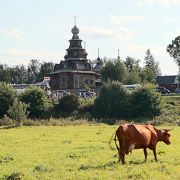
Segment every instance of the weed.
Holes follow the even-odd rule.
[[[6,163],[14,160],[13,159],[11,156],[7,155],[8,156],[2,157],[0,159],[0,163]]]
[[[158,151],[157,154],[161,155],[162,154],[166,154],[166,152],[164,151]]]
[[[112,167],[116,164],[118,163],[114,161],[109,161],[111,162],[108,162],[104,164],[100,164],[96,166],[89,165],[85,165],[81,164],[79,168],[79,170],[83,170],[94,169],[106,169],[108,167]]]
[[[47,172],[48,170],[48,168],[46,166],[42,165],[38,165],[34,167],[34,171],[39,172]]]
[[[130,179],[142,179],[142,175],[140,174],[131,174],[127,176],[129,180]]]
[[[24,175],[23,173],[19,172],[15,172],[17,171],[13,172],[12,174],[8,175],[6,175],[4,179],[9,180],[19,180],[23,179]]]
[[[80,156],[75,153],[70,153],[72,154],[68,154],[67,157],[69,158],[76,159],[80,157]]]
[[[61,142],[64,144],[71,144],[73,142],[70,140],[65,140]]]

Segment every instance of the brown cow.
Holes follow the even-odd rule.
[[[129,154],[127,153],[132,152],[133,149],[142,149],[144,150],[145,162],[147,159],[147,148],[151,149],[152,150],[154,155],[155,161],[157,161],[156,152],[156,146],[159,141],[162,141],[168,145],[170,144],[170,139],[169,141],[170,134],[167,132],[170,130],[159,130],[154,127],[155,126],[149,125],[137,125],[129,124],[125,124],[120,126],[119,127],[115,133],[115,143],[118,151],[119,157],[119,163],[121,159],[122,164],[126,163],[125,162],[125,154]],[[119,144],[119,148],[116,142],[116,138],[118,138]]]

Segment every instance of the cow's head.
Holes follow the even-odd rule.
[[[161,130],[162,136],[161,137],[161,141],[162,141],[168,145],[171,144],[170,139],[169,141],[170,136],[171,135],[167,132],[171,130],[164,129],[166,130]]]

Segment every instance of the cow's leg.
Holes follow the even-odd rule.
[[[147,149],[145,148],[143,148],[144,151],[145,161],[147,161]]]
[[[118,162],[122,161],[121,160],[121,149],[118,149],[119,161]]]
[[[156,146],[154,149],[153,147],[153,152],[156,163],[157,161],[156,150]]]
[[[119,149],[117,146],[119,157],[119,161],[118,162],[122,161],[121,160],[121,154],[123,146],[123,144],[121,140],[119,138]]]
[[[121,150],[121,160],[122,164],[125,164],[125,151],[123,150]]]

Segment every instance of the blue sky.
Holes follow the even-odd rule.
[[[77,25],[80,30],[80,38],[86,42],[86,49],[89,59],[93,60],[97,58],[97,49],[100,48],[100,57],[116,58],[118,50],[120,48],[120,56],[123,60],[128,56],[141,60],[141,66],[144,62],[145,51],[149,48],[154,56],[156,61],[159,61],[161,70],[163,75],[177,74],[178,68],[173,60],[166,51],[167,46],[176,36],[180,35],[180,0],[68,0],[0,0],[0,63],[5,63],[9,65],[22,64],[27,65],[30,59],[38,59],[41,61],[51,61],[57,63],[62,60],[65,54],[65,50],[69,45],[68,40],[72,38],[71,30],[74,25],[74,16],[77,16]]]

